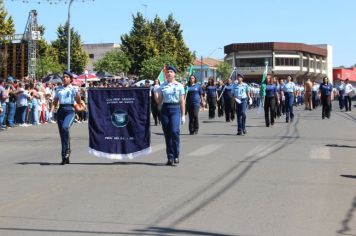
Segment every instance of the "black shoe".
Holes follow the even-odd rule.
[[[247,132],[245,128],[243,131],[243,134],[246,134]]]
[[[166,164],[168,166],[173,166],[173,160],[171,159],[169,159]]]
[[[66,164],[70,164],[70,160],[69,157],[65,159]]]
[[[190,131],[189,135],[190,133],[190,135],[194,135],[194,131]]]
[[[242,135],[242,132],[240,131],[236,133],[238,134],[236,135]]]
[[[271,125],[267,124],[266,123],[266,127],[269,127]]]
[[[289,123],[289,120],[286,120],[286,123]]]
[[[179,158],[174,158],[174,163],[177,164],[179,163]]]
[[[65,165],[66,163],[66,159],[62,159],[62,163],[61,161],[60,165]]]

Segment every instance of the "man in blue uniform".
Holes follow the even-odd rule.
[[[287,81],[284,86],[283,89],[283,94],[285,98],[286,110],[286,123],[291,122],[293,122],[294,116],[293,110],[294,100],[296,93],[296,87],[292,77],[291,76],[287,76]]]
[[[243,75],[240,73],[237,74],[238,83],[233,85],[233,96],[236,102],[236,110],[237,124],[238,126],[237,135],[247,134],[246,127],[246,112],[248,101],[250,98],[249,90],[249,86],[245,83],[243,81]]]
[[[61,165],[69,164],[70,163],[69,159],[71,151],[70,146],[70,139],[69,130],[75,118],[75,112],[74,107],[75,101],[77,104],[81,104],[80,94],[71,84],[73,76],[70,72],[66,71],[63,74],[63,86],[60,86],[56,89],[52,108],[51,109],[52,113],[54,109],[59,104],[59,108],[57,112],[57,122],[61,140],[61,152],[62,160]]]
[[[180,145],[180,121],[183,125],[185,122],[185,91],[183,85],[175,80],[176,68],[172,66],[168,66],[166,69],[166,80],[155,92],[155,98],[158,104],[162,103],[161,114],[161,123],[165,138],[166,146],[167,161],[167,165],[172,166],[174,162],[175,164],[179,164]]]

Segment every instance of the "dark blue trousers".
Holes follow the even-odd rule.
[[[162,128],[164,133],[166,145],[166,149],[167,159],[170,159],[179,158],[180,136],[180,119],[181,115],[180,108],[179,104],[169,104],[165,103],[162,105],[161,112],[161,120]]]
[[[57,122],[61,140],[61,151],[62,159],[64,159],[67,150],[70,149],[70,139],[69,130],[74,121],[75,117],[75,114],[73,106],[60,106],[57,113]]]
[[[245,124],[246,126],[246,115],[247,103],[247,99],[241,99],[241,103],[240,104],[236,103],[236,114],[237,120],[238,132],[241,132],[246,129]]]
[[[294,101],[294,97],[293,93],[286,93],[285,95],[286,111],[286,121],[293,120],[294,116],[293,109]]]

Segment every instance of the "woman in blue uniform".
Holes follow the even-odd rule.
[[[176,68],[172,66],[168,66],[166,69],[166,82],[162,83],[160,87],[155,91],[155,98],[158,104],[162,103],[161,114],[161,122],[166,144],[167,164],[171,166],[174,164],[172,163],[179,164],[180,144],[180,126],[179,128],[180,123],[185,124],[185,96],[184,98],[185,91],[183,85],[175,80]]]
[[[215,82],[213,78],[209,78],[207,88],[207,100],[209,108],[209,119],[211,119],[215,118],[215,112],[217,104],[217,87],[215,86]]]
[[[191,75],[188,82],[187,95],[186,104],[187,102],[187,107],[189,118],[189,127],[190,135],[198,134],[199,127],[199,123],[198,116],[200,108],[200,103],[201,105],[203,100],[202,95],[202,90],[201,85],[197,84],[197,80],[195,76]]]
[[[221,79],[217,84],[217,101],[218,113],[218,117],[222,117],[224,114],[224,97],[223,99],[222,95],[224,88],[224,83]]]
[[[320,85],[319,89],[321,97],[322,111],[322,119],[325,119],[325,117],[330,118],[331,104],[331,95],[333,88],[333,86],[329,83],[328,78],[329,77],[325,77],[324,76],[323,81]]]
[[[243,75],[239,73],[237,75],[238,83],[233,85],[233,96],[236,102],[236,112],[237,124],[238,128],[237,131],[237,135],[247,134],[246,127],[246,112],[248,101],[250,98],[249,90],[249,86],[245,83],[243,81]]]
[[[223,90],[223,96],[224,102],[225,114],[226,122],[234,121],[235,117],[235,101],[233,97],[233,85],[232,80],[233,79],[229,78],[226,83]]]
[[[81,104],[80,94],[71,84],[73,77],[71,73],[66,70],[63,74],[63,85],[58,87],[56,89],[52,107],[51,108],[51,112],[52,114],[54,109],[59,103],[59,108],[57,112],[57,122],[61,140],[61,152],[62,160],[61,165],[69,164],[70,162],[69,158],[71,153],[70,144],[70,134],[69,130],[75,119],[75,115],[74,104]]]
[[[293,122],[294,117],[293,108],[295,95],[296,91],[296,87],[292,77],[291,76],[287,76],[287,82],[284,84],[283,89],[283,96],[285,97],[286,115],[286,123],[291,122]]]
[[[265,118],[266,127],[273,126],[275,118],[276,106],[279,102],[278,94],[277,90],[277,86],[273,83],[271,75],[267,75],[266,82],[266,93],[264,102],[264,106]]]

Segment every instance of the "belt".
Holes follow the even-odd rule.
[[[60,104],[60,107],[72,107],[75,105],[73,104]]]

